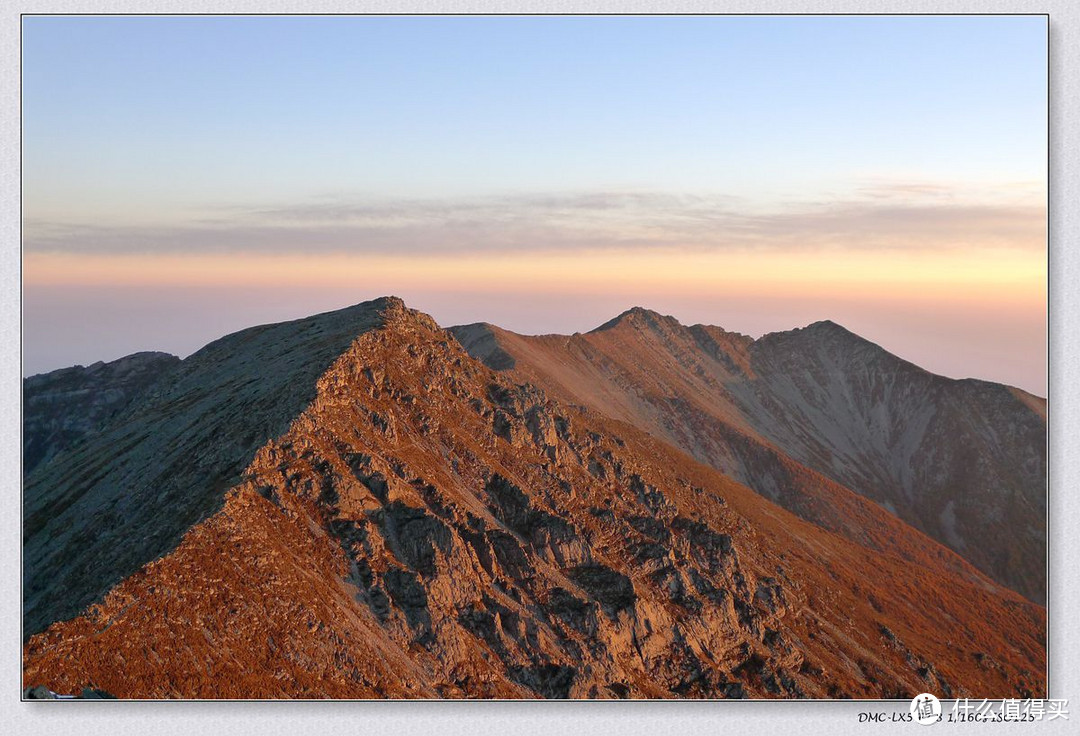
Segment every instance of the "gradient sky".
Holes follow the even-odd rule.
[[[256,323],[298,317],[392,292],[446,325],[483,319],[525,333],[584,331],[635,304],[754,335],[830,318],[910,360],[945,375],[1000,380],[1045,396],[1046,227],[1046,20],[1042,17],[26,17],[23,24],[24,373],[28,374],[153,348],[186,355],[217,336]]]

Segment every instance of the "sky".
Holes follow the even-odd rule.
[[[485,320],[527,334],[586,331],[634,305],[756,336],[829,318],[935,373],[1000,381],[1046,396],[1046,19],[1038,16],[348,17],[26,17],[23,21],[23,227],[24,375],[155,349],[186,355],[219,336],[250,325],[300,317],[393,293],[447,325]]]

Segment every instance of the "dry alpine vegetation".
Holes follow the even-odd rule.
[[[925,690],[949,697],[1045,697],[1045,608],[1029,599],[1045,589],[1041,573],[1027,585],[1012,584],[1046,543],[1026,527],[1012,540],[976,536],[992,515],[1039,505],[1045,476],[1045,404],[1016,390],[980,383],[970,398],[971,429],[931,454],[921,435],[889,443],[904,422],[872,397],[855,397],[835,369],[813,390],[802,368],[822,365],[815,348],[840,359],[847,337],[768,336],[757,342],[710,328],[684,328],[639,309],[587,336],[526,338],[481,325],[445,331],[429,318],[388,297],[337,312],[230,335],[162,372],[157,382],[34,469],[25,481],[24,684],[72,694],[93,687],[123,698],[906,698]],[[931,417],[911,419],[939,445],[934,417],[954,423],[952,382],[921,372],[887,381],[929,381],[936,393],[917,398],[918,386],[900,391],[917,408],[938,400]],[[999,494],[996,509],[970,521],[963,514],[969,491],[1018,455],[1021,467],[977,492]],[[925,512],[924,477],[949,490],[953,524]],[[926,465],[909,468],[910,492],[877,448],[901,447]],[[869,373],[882,366],[857,354],[841,367],[892,407]],[[686,337],[680,330],[713,334],[708,353],[661,347]],[[983,415],[1014,428],[982,438]],[[970,459],[970,473],[950,476],[958,455]]]

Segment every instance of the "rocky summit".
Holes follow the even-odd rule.
[[[526,338],[483,325],[448,330],[388,297],[329,314],[232,334],[179,363],[104,423],[29,472],[24,491],[24,687],[55,694],[103,692],[122,698],[877,698],[933,692],[949,697],[1045,697],[1045,608],[1012,589],[971,548],[979,541],[963,515],[971,477],[991,482],[991,501],[1021,494],[1038,501],[1039,448],[1005,402],[1008,395],[1037,416],[1046,405],[1013,389],[978,383],[964,406],[953,407],[952,384],[917,398],[944,380],[923,373],[878,375],[889,364],[872,346],[831,324],[757,341],[634,309],[587,336]],[[1003,447],[1005,428],[988,433],[981,414],[952,448],[928,455],[923,440],[905,438],[984,400],[1006,407],[984,421],[1012,421],[1008,450],[1027,463],[1023,474],[1002,475],[1002,465],[979,463],[950,483],[939,468]],[[956,523],[934,527],[898,500],[905,462],[914,477],[934,477],[951,495]],[[905,424],[897,396],[911,396],[912,418]],[[856,420],[870,421],[877,435],[864,438]],[[917,448],[889,465],[888,452]],[[938,402],[927,419],[920,402]],[[1017,560],[1033,551],[1017,541]]]

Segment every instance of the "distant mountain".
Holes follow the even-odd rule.
[[[26,487],[26,616],[37,628],[24,647],[24,686],[71,694],[90,688],[123,697],[507,697],[553,698],[692,697],[908,697],[925,690],[956,698],[1045,695],[1045,609],[992,581],[957,555],[874,503],[797,462],[746,428],[702,440],[715,446],[752,440],[761,451],[733,449],[731,457],[757,462],[777,485],[767,495],[677,449],[670,437],[562,397],[561,379],[594,363],[544,364],[552,391],[515,373],[527,367],[510,344],[497,371],[476,360],[458,344],[515,337],[489,328],[449,331],[390,297],[314,318],[237,333],[203,349],[94,435],[31,474]],[[642,412],[626,374],[615,382],[593,379],[612,404]],[[638,394],[690,380],[680,372],[649,372],[657,380]],[[797,516],[766,497],[803,499]],[[642,353],[639,360],[672,361],[669,352]],[[558,359],[561,353],[536,350],[537,359]]]
[[[712,326],[685,327],[672,318],[635,307],[586,335],[525,337],[486,324],[451,328],[472,355],[520,380],[529,380],[563,400],[581,404],[639,427],[728,474],[804,517],[833,529],[850,528],[851,512],[829,498],[839,490],[821,491],[821,477],[873,501],[955,551],[996,580],[1043,604],[1046,592],[1046,401],[1018,389],[977,380],[952,380],[929,373],[833,323],[819,322],[802,329],[770,334],[756,340]],[[819,495],[825,505],[808,506],[807,499]],[[859,537],[858,527],[848,529],[849,536]]]
[[[108,363],[98,362],[86,367],[76,366],[29,377],[23,380],[23,472],[27,473],[59,452],[78,442],[124,408],[181,360],[175,356],[158,352],[141,352]]]

